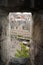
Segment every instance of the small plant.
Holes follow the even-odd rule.
[[[30,49],[27,49],[25,45],[22,44],[24,43],[20,43],[21,49],[22,50],[17,50],[16,54],[14,55],[19,58],[19,57],[22,58],[26,58],[30,57],[29,53]]]
[[[18,35],[18,37],[24,37],[22,35]]]

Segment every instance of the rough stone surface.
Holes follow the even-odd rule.
[[[33,20],[31,32],[33,32],[31,34],[31,38],[30,49],[30,53],[31,57],[30,55],[31,59],[32,65],[43,65],[43,13],[37,13],[33,15],[34,22]]]
[[[9,17],[8,17],[8,14],[2,11],[1,11],[1,13],[0,13],[0,30],[2,31],[0,32],[1,36],[0,36],[0,43],[1,43],[1,57],[4,62],[8,62],[10,59],[15,56],[16,49],[21,49],[20,45],[19,44],[21,41],[17,40],[16,37],[17,34],[21,34],[24,35],[23,37],[25,37],[26,35],[28,36],[29,34],[28,32],[30,32],[30,31],[28,31],[26,32],[26,30],[22,31],[22,25],[20,26],[17,22],[18,30],[16,31],[16,28],[15,28],[15,23],[14,22],[11,22],[11,20],[9,21]],[[28,25],[29,23],[24,26]],[[13,26],[11,27],[11,25]],[[26,29],[26,27],[24,27]],[[11,28],[13,28],[12,30]],[[24,23],[22,22],[22,23]],[[28,26],[27,27],[28,28]],[[19,32],[19,31],[21,31]],[[16,34],[16,33],[18,33]],[[27,20],[26,20],[27,21]],[[11,22],[11,23],[10,22]],[[21,24],[21,23],[20,23]],[[19,26],[18,25],[19,25]],[[15,31],[16,31],[16,32]],[[15,33],[15,34],[14,33]]]

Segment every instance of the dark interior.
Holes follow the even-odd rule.
[[[43,0],[0,0],[0,8],[1,8],[7,11],[28,11],[26,12],[31,11],[36,11],[43,10]]]

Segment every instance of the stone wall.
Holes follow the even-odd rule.
[[[6,51],[5,46],[6,48],[7,38],[7,29],[8,21],[7,16],[8,16],[7,12],[4,11],[0,9],[0,31],[1,29],[0,34],[0,39],[1,51],[1,56],[2,60],[5,60]]]
[[[17,50],[19,48],[20,50],[19,41],[15,40],[15,37],[12,41],[11,43],[10,33],[10,29],[8,16],[10,14],[6,14],[8,13],[2,10],[0,10],[0,31],[1,29],[0,34],[0,40],[1,52],[1,59],[5,62],[9,60],[7,59],[10,59],[15,56],[16,48]],[[16,44],[15,45],[15,43],[16,43]]]
[[[13,33],[11,28],[11,24],[12,24],[12,26],[17,26],[14,24],[13,23],[16,21],[13,21],[13,23],[12,23],[12,21],[9,21],[9,16],[8,16],[9,14],[6,12],[2,10],[0,10],[0,30],[2,31],[0,33],[2,35],[0,36],[0,45],[1,45],[1,57],[2,59],[5,62],[7,61],[8,62],[12,57],[15,57],[16,49],[21,49],[21,48],[19,44],[21,41],[20,41],[16,39],[14,35],[16,35],[17,36],[17,34],[21,34],[24,35],[23,37],[25,37],[26,35],[29,36],[30,30],[29,31],[27,30],[27,31],[26,30],[23,31],[23,30],[21,30],[20,29],[19,30],[17,29],[16,33],[17,32],[17,34],[14,33],[15,32],[15,28],[13,27],[14,29],[13,29]],[[26,19],[26,22],[28,22],[28,25],[30,21],[31,18],[31,16],[30,16],[30,19],[28,20]],[[30,28],[30,24],[29,27],[26,28]],[[11,36],[11,32],[12,32],[12,36]],[[18,22],[17,22],[17,25],[18,25]],[[18,27],[20,27],[21,24]],[[26,27],[27,24],[25,26]],[[25,32],[23,33],[23,32]],[[28,18],[28,17],[27,17]],[[11,23],[10,23],[11,22]],[[24,22],[25,23],[25,22]],[[23,24],[23,23],[22,23]]]
[[[43,13],[41,12],[39,13],[34,13],[33,18],[33,22],[31,26],[32,27],[31,30],[31,35],[30,48],[30,56],[31,54],[30,58],[31,56],[31,61],[32,65],[43,65]]]

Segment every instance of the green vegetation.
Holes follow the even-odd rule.
[[[17,50],[17,51],[15,55],[18,59],[19,57],[22,58],[26,58],[30,57],[29,53],[30,49],[27,49],[25,45],[22,44],[24,43],[20,43],[21,49],[22,50]]]
[[[22,35],[18,35],[18,37],[24,37]]]

